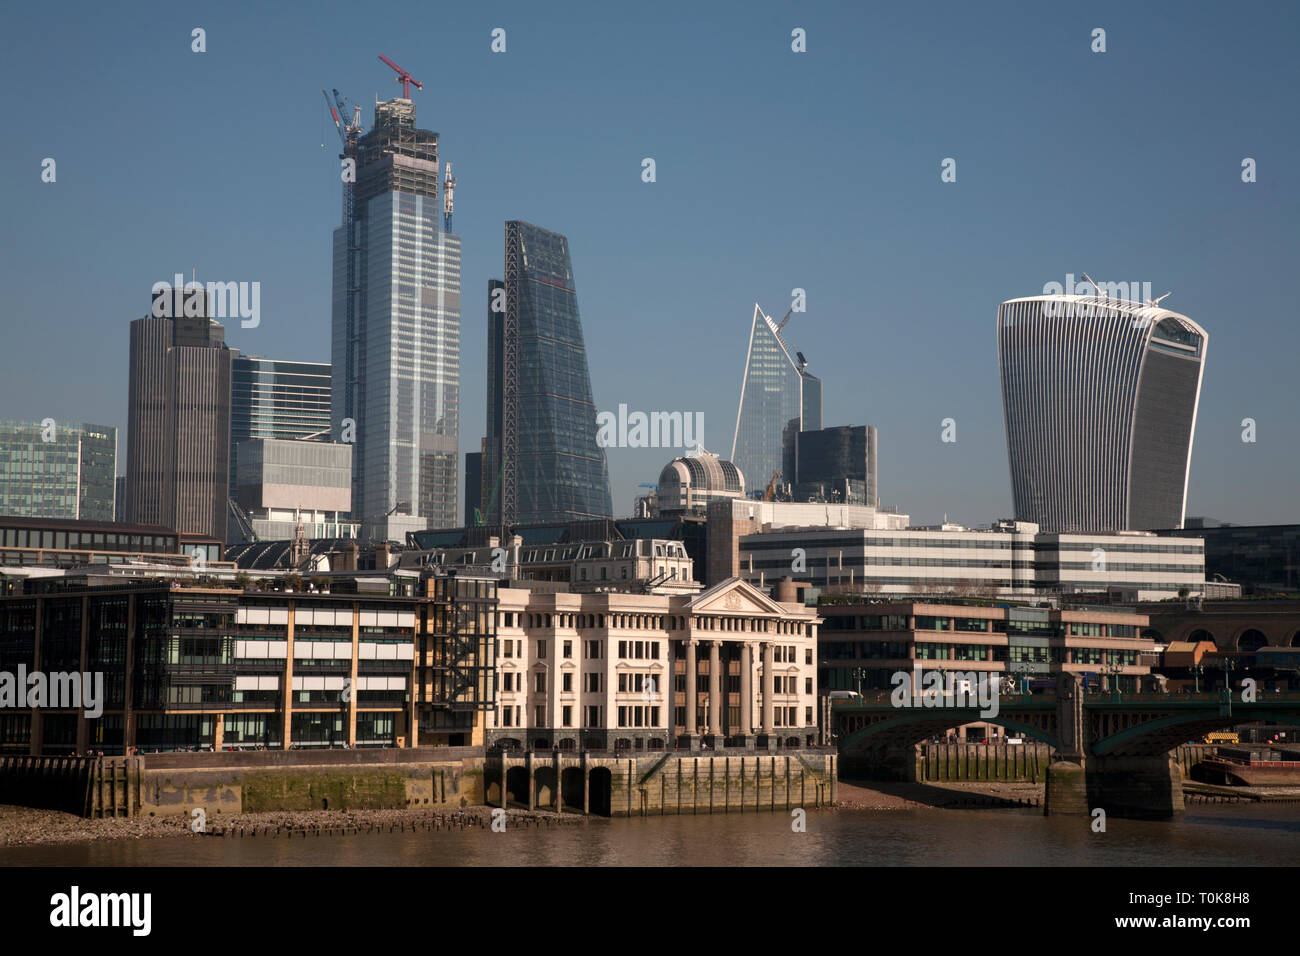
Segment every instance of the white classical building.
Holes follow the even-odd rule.
[[[580,593],[500,588],[496,666],[499,678],[496,710],[488,713],[487,742],[530,748],[641,750],[732,747],[752,750],[817,743],[817,696],[816,675],[817,611],[797,601],[794,587],[784,584],[778,601],[735,577],[695,594]]]

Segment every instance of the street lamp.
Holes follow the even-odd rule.
[[[864,668],[858,667],[851,670],[851,677],[857,682],[857,692],[859,697],[861,697],[861,683],[867,677],[867,672]]]
[[[1191,666],[1190,670],[1193,672],[1194,678],[1194,693],[1199,694],[1199,676],[1204,670],[1204,665],[1198,663]]]

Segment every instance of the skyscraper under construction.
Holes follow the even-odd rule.
[[[355,123],[346,127],[343,158],[344,224],[333,233],[333,263],[331,411],[334,440],[353,442],[353,507],[364,537],[404,540],[404,531],[454,525],[457,517],[461,238],[451,233],[450,197],[439,197],[438,133],[416,128],[414,103],[405,96],[377,103],[373,128],[364,134]],[[447,164],[446,190],[454,184]]]

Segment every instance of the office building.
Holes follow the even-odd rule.
[[[909,689],[919,690],[924,686],[919,671],[957,672],[986,680],[990,674],[1001,691],[1004,677],[1021,693],[1033,682],[1050,681],[1062,673],[1074,674],[1086,688],[1137,691],[1157,660],[1154,641],[1144,635],[1148,622],[1147,615],[1096,608],[1058,608],[1015,606],[990,607],[940,601],[822,603],[818,609],[823,618],[818,649],[818,682],[825,690],[892,691],[899,671],[910,675]],[[972,725],[983,736],[981,724]]]
[[[331,429],[331,369],[330,364],[276,360],[250,355],[236,355],[232,364],[230,464],[230,489],[237,489],[238,458],[237,450],[240,443],[254,439],[308,439],[328,440]]]
[[[483,456],[482,452],[475,452],[465,454],[465,497],[464,522],[466,526],[482,523],[483,519],[481,494],[482,490]]]
[[[359,530],[358,523],[350,519],[352,485],[351,481],[352,445],[339,443],[272,439],[252,439],[238,445],[239,467],[235,494],[237,535],[232,543],[294,539],[300,526],[306,538],[356,538]]]
[[[114,521],[116,505],[117,428],[107,426],[78,423],[61,423],[47,419],[37,422],[0,421],[0,515]]]
[[[500,609],[497,707],[489,716],[488,742],[539,749],[625,749],[631,751],[709,748],[747,751],[813,745],[817,738],[817,612],[784,593],[776,600],[735,579],[698,593],[674,595],[542,592],[508,586],[498,590]]]
[[[748,493],[763,492],[775,472],[782,470],[787,431],[817,430],[822,428],[822,382],[808,372],[805,357],[786,343],[780,332],[789,316],[778,325],[755,304],[739,406],[730,459],[746,477]]]
[[[172,750],[482,745],[487,714],[495,710],[496,581],[449,574],[393,573],[378,593],[367,590],[372,575],[333,574],[323,588],[304,591],[277,575],[263,576],[264,589],[242,588],[227,571],[216,582],[157,566],[146,576],[106,566],[34,578],[29,571],[0,571],[0,671],[102,672],[104,697],[99,717],[74,708],[15,708],[0,712],[0,752],[63,755],[94,749],[110,754]],[[38,635],[40,621],[59,623],[58,638],[52,641],[49,622]]]
[[[879,507],[877,480],[877,430],[872,426],[835,426],[817,430],[788,431],[784,458],[783,475],[791,486],[791,496],[795,502],[818,501]]]
[[[741,554],[741,540],[750,535],[786,530],[794,534],[803,529],[860,529],[877,531],[898,530],[909,527],[909,516],[892,510],[880,510],[873,507],[841,504],[737,500],[712,502],[707,509],[707,558],[701,580],[708,586],[731,577],[744,576],[751,581],[761,580],[765,585],[785,575],[768,573],[753,577],[741,568],[748,565],[749,556]],[[792,544],[786,550],[786,572],[804,580],[809,580],[804,572],[793,566]]]
[[[605,451],[597,442],[597,411],[593,397],[567,237],[521,221],[505,223],[505,280],[489,283],[487,433],[482,444],[483,508],[488,523],[562,522],[612,516],[612,508]]]
[[[346,154],[356,162],[356,184],[344,183],[344,223],[333,236],[332,374],[332,424],[334,441],[354,440],[352,506],[367,538],[403,540],[407,531],[453,525],[457,518],[461,238],[451,232],[440,202],[438,133],[416,128],[414,102],[398,98],[376,104],[374,128],[348,144]]]
[[[1208,336],[1203,328],[1185,316],[1160,307],[1102,296],[1044,295],[1009,300],[1000,305],[996,324],[1005,426],[1016,520],[1035,522],[1045,531],[1095,533],[1182,527],[1190,458]]]
[[[927,593],[967,594],[994,597],[1108,594],[1118,588],[1134,593],[1134,600],[1157,600],[1202,592],[1205,586],[1203,541],[1196,539],[1161,537],[1148,532],[1127,532],[1110,535],[1046,534],[1031,523],[1002,521],[985,530],[972,530],[950,523],[937,528],[874,529],[858,527],[757,527],[737,537],[738,575],[762,588],[791,573],[821,589],[833,592],[909,595]],[[711,513],[709,533],[711,559],[715,542]]]
[[[224,326],[210,319],[209,295],[197,286],[183,290],[163,289],[154,293],[155,306],[150,316],[132,321],[130,328],[126,520],[132,524],[159,525],[181,532],[225,540],[229,485],[231,375],[234,352],[224,344]],[[175,308],[157,308],[159,296],[177,300]]]
[[[1205,546],[1205,567],[1207,579],[1238,583],[1246,594],[1266,594],[1276,592],[1295,595],[1300,593],[1300,524],[1236,525],[1189,518],[1184,529],[1163,530],[1160,534],[1203,539]]]

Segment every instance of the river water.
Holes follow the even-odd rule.
[[[1293,865],[1300,856],[1300,804],[1198,806],[1173,823],[1108,819],[1105,833],[1093,833],[1089,818],[1044,817],[1039,810],[808,811],[805,832],[792,832],[792,817],[782,813],[593,820],[589,825],[510,829],[501,834],[485,830],[379,833],[300,838],[173,838],[0,849],[0,866],[27,865],[104,866],[160,865],[283,866],[570,866],[754,866],[767,865],[1030,866]]]

